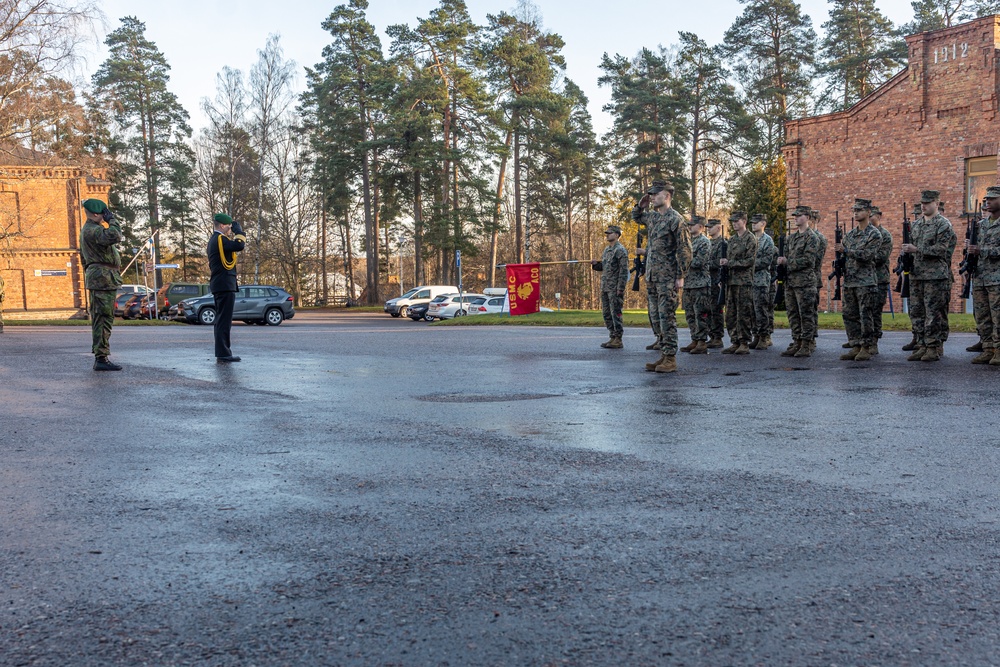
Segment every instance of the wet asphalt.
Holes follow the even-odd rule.
[[[0,665],[983,665],[1000,663],[1000,503],[996,397],[1000,368],[969,365],[972,335],[954,334],[940,363],[907,362],[899,348],[910,336],[887,332],[878,358],[862,363],[838,361],[843,332],[822,332],[816,357],[782,359],[789,332],[778,331],[773,349],[746,357],[681,355],[678,374],[644,373],[649,331],[627,329],[624,350],[603,350],[601,328],[439,327],[373,314],[303,312],[280,327],[233,326],[235,365],[213,364],[211,329],[200,326],[115,329],[111,357],[126,367],[122,373],[93,373],[87,327],[7,327],[0,344]]]

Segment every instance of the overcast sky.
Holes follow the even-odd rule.
[[[195,132],[205,123],[200,100],[214,97],[216,75],[225,65],[248,72],[270,33],[279,33],[286,57],[298,64],[297,90],[305,86],[301,68],[317,64],[324,46],[329,43],[329,35],[321,29],[321,23],[341,1],[297,0],[245,0],[238,2],[231,0],[101,0],[107,21],[97,39],[102,42],[107,32],[118,27],[120,17],[131,15],[146,23],[146,36],[156,44],[172,66],[170,88],[190,114]],[[614,0],[536,0],[546,29],[562,36],[565,41],[566,75],[580,85],[589,98],[596,129],[602,133],[610,126],[610,117],[600,109],[609,99],[608,91],[597,86],[602,53],[634,55],[641,46],[655,47],[676,42],[678,30],[694,32],[711,44],[717,44],[742,8],[738,0]],[[379,31],[385,49],[389,45],[384,28],[395,23],[413,24],[439,4],[438,0],[371,0],[367,16]],[[467,0],[474,21],[484,24],[487,14],[513,10],[517,0]],[[875,0],[882,11],[897,24],[911,20],[912,12],[909,0]],[[817,32],[827,19],[828,3],[823,0],[802,0],[803,11],[811,16]],[[85,74],[89,77],[107,55],[102,44],[88,60]]]

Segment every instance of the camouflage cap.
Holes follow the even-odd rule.
[[[82,203],[83,208],[89,212],[97,214],[103,213],[107,207],[105,203],[101,200],[92,198],[84,201]]]
[[[662,191],[666,191],[673,194],[674,190],[673,186],[664,180],[654,180],[648,189],[646,194],[656,194]]]
[[[701,225],[705,225],[705,216],[694,215],[688,223],[689,226]]]
[[[870,209],[872,217],[873,216],[880,216],[883,214],[882,213],[879,207],[875,205],[871,205]]]
[[[747,215],[744,211],[732,211],[729,217],[729,221],[732,222],[742,219],[746,221]]]
[[[719,219],[709,219],[708,218],[706,227],[711,228],[717,225],[721,225],[721,220]]]
[[[871,200],[859,198],[855,198],[853,206],[853,210],[871,210]]]
[[[938,201],[940,197],[940,192],[932,190],[924,190],[921,195],[921,203],[928,203]]]
[[[622,232],[621,228],[616,225],[610,225],[605,229],[605,234],[610,233],[615,233],[621,236]]]
[[[985,198],[1000,198],[1000,186],[989,186],[986,191]]]
[[[793,212],[793,216],[800,216],[804,215],[807,216],[811,216],[813,210],[808,206],[803,205],[799,205],[795,207]]]
[[[752,216],[751,221],[753,223],[762,222],[766,222],[766,216],[761,213],[757,213]]]
[[[820,217],[820,211],[816,209],[810,209],[810,210],[809,214],[811,219],[814,220],[818,221]]]

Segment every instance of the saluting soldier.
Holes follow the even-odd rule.
[[[758,242],[756,237],[747,228],[747,216],[745,212],[737,211],[729,216],[735,232],[728,238],[727,258],[720,260],[720,264],[727,267],[728,275],[726,303],[726,322],[732,344],[721,353],[743,355],[748,354],[754,315],[752,289],[755,260]]]
[[[122,284],[120,255],[116,246],[123,238],[120,224],[102,200],[89,198],[82,205],[86,214],[86,221],[81,228],[80,239],[80,252],[85,271],[85,285],[89,293],[89,312],[92,328],[92,351],[95,356],[94,371],[120,371],[123,367],[110,361],[110,340],[114,319],[114,304],[117,288]]]
[[[211,273],[210,286],[215,301],[216,317],[214,322],[215,354],[217,363],[240,362],[240,357],[232,354],[230,337],[235,299],[239,290],[236,267],[237,261],[237,253],[244,249],[246,240],[239,222],[234,221],[229,215],[219,213],[214,216],[215,229],[208,242],[207,253]]]
[[[708,237],[704,234],[705,220],[703,216],[693,216],[689,226],[689,235],[691,239],[692,253],[690,268],[685,277],[683,296],[683,305],[691,338],[691,343],[681,350],[694,354],[707,354],[711,312],[714,305],[712,299],[711,257],[712,245]]]
[[[878,291],[875,306],[875,334],[876,340],[871,351],[874,355],[878,355],[878,341],[883,337],[882,316],[889,293],[891,272],[890,266],[893,244],[892,234],[882,225],[882,213],[878,206],[872,205],[870,212],[870,221],[873,227],[879,231],[882,237],[882,241],[876,271],[876,276]]]
[[[785,303],[792,336],[792,344],[780,355],[788,357],[810,357],[815,348],[816,328],[816,312],[818,307],[817,266],[817,257],[821,257],[821,243],[819,234],[810,229],[810,222],[812,211],[810,207],[801,205],[796,207],[793,214],[797,232],[788,236],[785,246],[785,256],[777,259],[778,265],[786,265],[787,275],[785,282]]]
[[[841,360],[867,361],[873,356],[872,348],[876,341],[874,324],[877,283],[877,268],[883,241],[881,233],[869,224],[871,200],[856,198],[853,207],[854,221],[858,224],[844,236],[842,243],[835,244],[835,250],[842,252],[845,262],[843,285],[843,319],[851,350],[840,356]]]
[[[988,364],[992,366],[1000,366],[1000,185],[987,188],[985,204],[985,216],[978,223],[978,245],[968,245],[969,256],[978,256],[976,272],[973,278],[973,294],[974,310],[977,326],[982,342],[982,352],[971,362],[975,364]]]
[[[765,350],[771,346],[771,329],[774,307],[772,290],[774,262],[777,256],[777,248],[769,234],[765,233],[767,222],[765,214],[754,214],[751,220],[752,231],[757,240],[757,246],[752,284],[752,296],[754,312],[753,334],[749,349]]]
[[[609,332],[609,340],[601,344],[601,348],[622,349],[623,323],[622,311],[629,275],[629,261],[628,252],[620,241],[622,232],[620,226],[612,225],[605,230],[605,238],[607,245],[604,250],[600,261],[592,260],[592,266],[594,270],[602,272],[600,284],[603,319]]]
[[[907,359],[911,361],[939,361],[942,354],[945,337],[945,326],[943,320],[947,315],[947,303],[952,281],[950,265],[951,253],[957,243],[957,237],[949,220],[938,212],[939,191],[924,190],[921,199],[922,216],[912,224],[912,243],[901,245],[901,251],[914,255],[914,267],[911,275],[909,308],[913,330],[918,346]]]
[[[711,289],[711,309],[709,321],[709,341],[707,345],[709,349],[724,348],[723,338],[725,330],[724,305],[719,298],[721,288],[721,268],[720,261],[727,247],[727,242],[723,235],[723,227],[720,219],[708,219],[707,229],[711,243],[710,267]]]
[[[685,275],[690,265],[692,251],[686,223],[671,206],[674,187],[664,181],[654,181],[649,191],[653,211],[638,211],[638,219],[645,224],[648,232],[648,243],[646,248],[637,250],[637,254],[646,255],[646,272],[648,307],[651,320],[659,323],[660,360],[646,364],[647,370],[665,373],[676,371],[676,353],[678,348],[676,322],[676,311],[678,303],[678,290],[683,287]]]

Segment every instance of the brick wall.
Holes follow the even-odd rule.
[[[84,218],[80,204],[82,199],[97,198],[106,201],[110,185],[105,180],[104,170],[90,170],[60,166],[0,166],[0,222],[9,232],[9,247],[0,249],[0,270],[6,283],[5,318],[65,317],[82,314],[87,304],[78,248],[79,234]]]
[[[946,217],[952,220],[960,241],[952,262],[956,277],[951,309],[961,313],[966,305],[957,297],[961,287],[957,274],[966,225],[959,217],[965,207],[966,159],[998,155],[1000,147],[1000,117],[997,110],[1000,91],[1000,16],[992,16],[954,27],[907,37],[909,63],[906,69],[847,111],[793,121],[786,124],[786,145],[782,148],[788,172],[788,206],[807,205],[821,211],[820,229],[830,241],[826,264],[831,263],[836,211],[849,229],[854,197],[869,198],[883,210],[883,224],[894,235],[894,264],[902,234],[903,202],[909,211],[923,189],[940,190]],[[825,308],[830,296],[828,287],[820,296],[821,307]]]

